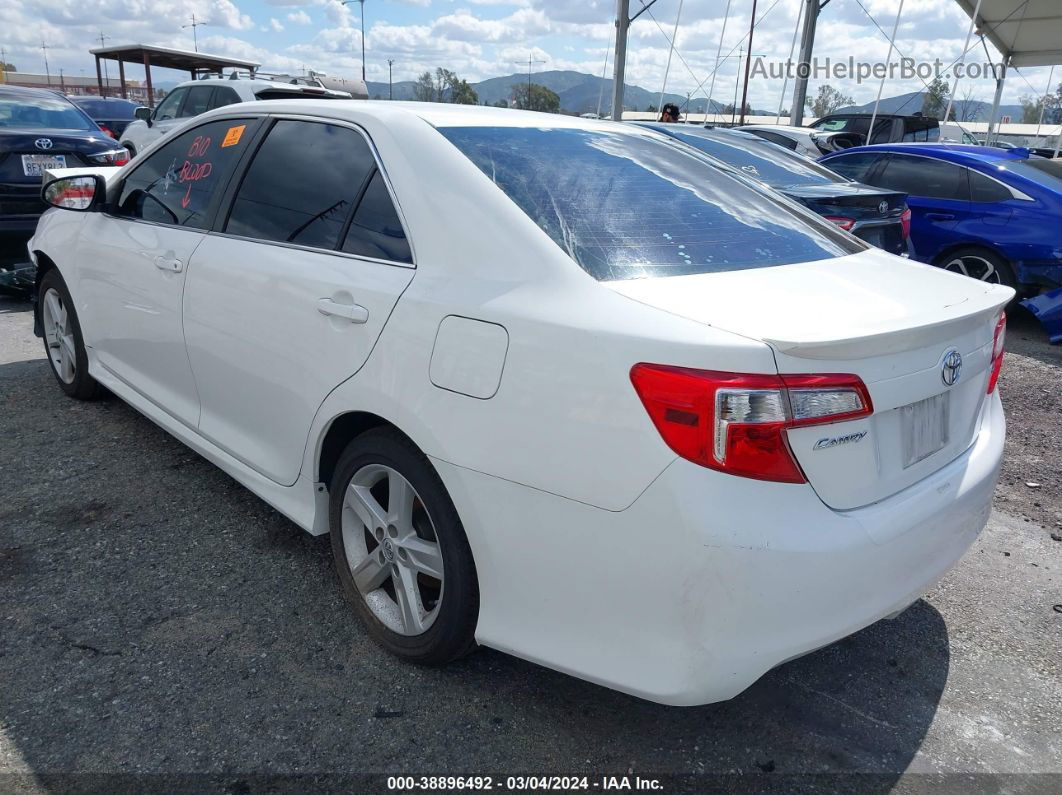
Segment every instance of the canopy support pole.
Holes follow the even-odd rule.
[[[805,8],[804,27],[801,42],[800,60],[798,66],[798,72],[794,84],[794,93],[790,119],[790,123],[795,126],[803,126],[804,110],[807,97],[808,77],[808,70],[801,78],[800,69],[810,70],[810,64],[813,51],[818,17],[821,10],[819,0],[805,0]]]
[[[996,88],[993,101],[985,143],[991,144],[996,127],[998,113],[1005,82],[1008,62],[1006,59],[1001,65],[999,75],[996,81]]]
[[[869,127],[867,133],[867,137],[866,144],[873,144],[875,125],[885,78],[884,73],[880,82]],[[896,38],[904,4],[904,0],[900,0],[898,11],[896,17],[892,34],[889,40],[889,47],[886,62],[886,68],[891,60],[892,53],[894,48],[894,42]]]
[[[965,64],[965,57],[970,45],[970,41],[980,11],[982,0],[978,0],[971,18],[963,48],[958,65]],[[942,121],[947,122],[951,112],[959,81],[958,68],[956,71],[944,116]]]
[[[611,118],[621,122],[623,113],[624,78],[626,50],[630,22],[629,13],[629,0],[617,0],[616,33],[614,64],[614,79]]]

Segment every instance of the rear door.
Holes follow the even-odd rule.
[[[298,477],[306,439],[315,413],[330,391],[357,372],[367,358],[395,304],[413,276],[413,258],[392,193],[365,134],[354,126],[282,117],[270,128],[232,195],[227,217],[221,217],[193,257],[184,303],[184,325],[188,354],[201,400],[200,433],[271,480],[290,486]]]
[[[875,186],[908,193],[907,204],[911,211],[911,244],[917,259],[931,261],[941,250],[961,242],[964,238],[958,227],[959,221],[969,216],[971,208],[967,170],[962,166],[925,156],[892,153],[886,162],[869,176],[868,181]]]

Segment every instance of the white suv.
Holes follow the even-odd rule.
[[[328,89],[319,84],[296,82],[297,78],[276,79],[234,76],[226,78],[210,78],[187,81],[178,85],[152,110],[145,107],[137,108],[135,121],[131,122],[122,134],[121,143],[133,157],[188,119],[210,110],[235,103],[271,99],[307,98],[322,99],[343,99],[360,98],[358,90],[352,92]]]

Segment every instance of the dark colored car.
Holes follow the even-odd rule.
[[[871,143],[906,142],[930,142],[938,140],[940,136],[939,123],[937,119],[916,114],[912,115],[886,114],[879,113],[874,121],[874,131]],[[840,141],[841,137],[847,138],[847,147],[866,144],[873,114],[869,113],[835,113],[822,117],[807,125],[812,129],[826,133],[835,133],[835,149],[844,148]]]
[[[40,196],[44,169],[121,165],[128,161],[128,153],[102,131],[88,115],[65,97],[52,91],[3,85],[0,89],[0,232],[31,233],[46,207]]]
[[[912,212],[911,256],[915,259],[989,282],[1000,283],[1016,288],[1021,293],[1036,293],[1040,288],[1062,288],[1062,159],[1052,160],[1029,156],[1029,150],[947,144],[890,144],[851,149],[826,156],[821,162],[847,176],[886,189],[907,191]]]
[[[117,140],[123,131],[134,118],[134,113],[139,104],[128,100],[114,97],[80,96],[72,96],[68,98],[89,115],[105,133]]]
[[[895,254],[906,254],[909,214],[904,193],[876,188],[853,181],[801,155],[768,142],[754,135],[740,131],[678,124],[647,123],[640,125],[654,129],[693,147],[766,184],[871,244]]]

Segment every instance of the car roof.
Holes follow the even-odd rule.
[[[758,125],[745,125],[736,129],[740,130],[747,129],[752,129],[764,131],[777,131],[783,133],[787,132],[801,134],[807,134],[813,132],[819,132],[811,128],[788,125],[756,124]]]
[[[653,130],[611,120],[586,119],[561,114],[473,105],[408,101],[303,98],[298,100],[276,99],[254,103],[242,103],[239,108],[229,106],[209,113],[221,115],[218,111],[225,111],[225,115],[245,114],[253,110],[272,113],[298,113],[353,120],[367,113],[384,121],[397,115],[417,117],[435,127],[512,127],[554,129],[580,129],[623,134],[655,137],[660,134]]]
[[[1016,161],[1029,159],[1024,150],[1014,150],[998,149],[993,147],[946,143],[897,142],[888,144],[878,144],[870,146],[854,147],[843,150],[843,154],[861,152],[891,152],[923,155],[965,164],[992,164],[1001,161]],[[840,153],[831,153],[831,157],[835,156]]]
[[[4,84],[0,86],[0,95],[6,95],[44,97],[60,97],[64,99],[68,99],[57,89],[36,88],[17,86]]]

